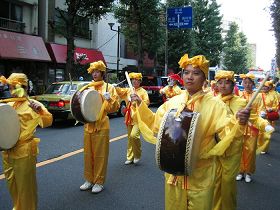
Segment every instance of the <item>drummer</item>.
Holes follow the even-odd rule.
[[[38,125],[43,128],[52,125],[52,116],[41,103],[32,99],[27,100],[28,79],[26,75],[22,73],[12,73],[5,82],[9,85],[10,91],[13,98],[6,99],[4,100],[15,109],[18,114],[20,122],[20,131],[19,138],[16,144],[13,148],[2,152],[3,158],[3,168],[9,190],[15,210],[19,210],[24,209],[33,210],[37,209],[37,192],[36,169],[36,161],[38,153],[38,144],[40,139],[35,137],[34,134]]]
[[[235,139],[226,150],[224,155],[219,157],[218,158],[219,165],[218,166],[217,174],[214,197],[213,209],[216,210],[223,209],[232,210],[236,209],[236,194],[237,194],[235,178],[239,171],[239,169],[242,151],[242,146],[244,138],[243,135]],[[235,94],[234,88],[235,84],[233,71],[219,70],[216,75],[215,78],[217,82],[217,86],[220,93],[217,97],[223,101],[226,105],[228,109],[229,115],[236,115],[238,111],[246,106],[247,102],[245,99],[241,98]],[[250,120],[249,118],[250,124],[251,126],[252,124],[261,129],[263,129],[268,126],[268,122],[258,117],[258,116],[255,112],[253,115],[251,110]]]
[[[142,151],[141,150],[140,131],[138,126],[137,121],[135,110],[136,106],[135,102],[131,103],[130,95],[134,92],[141,98],[144,103],[148,106],[150,102],[149,99],[147,91],[140,86],[142,81],[142,74],[140,73],[135,73],[131,72],[133,73],[129,73],[129,77],[133,86],[134,90],[132,90],[129,88],[124,88],[116,87],[116,90],[120,98],[121,98],[126,101],[125,118],[125,123],[127,127],[128,136],[127,151],[126,159],[125,164],[127,165],[132,163],[137,164],[140,160]]]
[[[202,55],[195,56],[190,59],[186,53],[179,61],[180,68],[183,68],[183,79],[186,90],[180,95],[174,97],[159,107],[155,114],[147,107],[145,103],[141,103],[141,98],[135,94],[132,96],[132,100],[140,104],[138,109],[140,129],[146,139],[154,143],[154,137],[151,132],[158,133],[161,122],[165,113],[172,108],[182,110],[186,107],[189,109],[200,113],[200,125],[198,125],[201,139],[197,163],[190,176],[175,176],[171,174],[165,173],[165,206],[166,210],[179,209],[206,210],[212,209],[212,205],[216,172],[216,158],[210,155],[222,154],[226,147],[223,140],[224,136],[220,135],[221,141],[217,145],[222,147],[220,149],[216,147],[215,135],[223,133],[227,127],[230,131],[227,136],[227,140],[231,140],[236,136],[241,135],[250,113],[248,109],[243,109],[239,110],[236,116],[232,116],[228,118],[226,105],[221,101],[216,99],[210,94],[205,93],[202,89],[203,84],[208,74],[209,68],[209,61]]]
[[[102,115],[99,120],[92,123],[86,123],[84,127],[84,172],[85,182],[80,186],[80,190],[87,190],[91,189],[92,193],[99,193],[104,189],[104,185],[107,171],[108,158],[109,154],[109,119],[106,114],[116,112],[119,108],[119,99],[115,89],[112,85],[104,82],[103,78],[105,75],[106,67],[102,60],[96,62],[90,63],[90,67],[87,69],[88,73],[92,75],[93,81],[87,86],[91,89],[98,91],[102,96],[103,100],[103,104],[100,113],[102,110]]]
[[[182,93],[182,91],[180,87],[177,85],[183,85],[183,82],[181,78],[178,74],[177,74],[172,73],[168,75],[168,85],[164,87],[164,88],[160,90],[160,94],[164,94],[167,100],[168,100],[173,97]]]

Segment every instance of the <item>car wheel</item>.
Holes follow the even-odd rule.
[[[118,116],[124,116],[125,115],[124,110],[126,109],[126,105],[125,101],[122,101],[120,105],[120,107],[118,112]]]

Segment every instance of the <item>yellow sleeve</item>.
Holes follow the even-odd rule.
[[[143,89],[143,93],[141,98],[144,103],[145,103],[148,107],[150,103],[149,98],[147,91]]]
[[[112,113],[117,112],[120,106],[119,101],[119,97],[115,88],[116,87],[113,87],[110,83],[108,86],[108,92],[110,93],[110,97],[111,97],[107,104],[106,105],[104,109],[106,112],[107,113]]]
[[[53,121],[53,117],[51,113],[49,113],[49,111],[45,108],[43,104],[38,101],[33,100],[37,103],[40,104],[41,108],[42,106],[42,110],[39,114],[40,118],[39,122],[39,126],[43,128],[51,126]]]
[[[129,88],[125,88],[115,87],[115,89],[119,97],[124,100],[126,99],[129,92]]]

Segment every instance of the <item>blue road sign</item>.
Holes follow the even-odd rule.
[[[180,8],[168,8],[167,11],[167,25],[168,29],[179,29],[188,28],[192,28],[192,7],[182,7]]]

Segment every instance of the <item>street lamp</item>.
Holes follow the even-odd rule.
[[[120,38],[119,40],[120,32],[120,26],[117,27],[117,30],[113,29],[113,26],[116,24],[114,23],[108,23],[108,26],[109,24],[111,30],[114,31],[118,32],[117,33],[117,71],[116,69],[117,79],[120,77],[118,77],[119,73],[119,65],[120,57],[119,53],[120,49],[120,40],[119,42]]]

